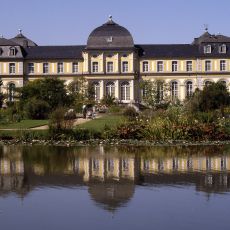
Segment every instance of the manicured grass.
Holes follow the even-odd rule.
[[[46,125],[48,124],[48,120],[21,120],[23,121],[12,123],[4,124],[0,124],[0,129],[27,129],[36,127]]]
[[[76,127],[82,128],[89,129],[97,131],[101,131],[103,130],[105,126],[107,126],[111,128],[115,127],[120,124],[126,119],[121,115],[114,115],[108,114],[104,116],[103,117],[97,118],[82,124],[81,124]]]

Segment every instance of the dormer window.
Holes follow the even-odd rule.
[[[208,45],[204,46],[204,53],[208,54],[211,53],[211,45]]]
[[[113,39],[113,37],[111,36],[106,39],[108,43],[112,43]]]
[[[221,44],[223,45],[219,46],[219,53],[226,53],[227,49],[225,44]]]
[[[9,52],[9,56],[16,56],[17,50],[15,47],[11,47]]]

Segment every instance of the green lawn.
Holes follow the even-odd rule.
[[[46,125],[48,124],[48,120],[23,120],[20,122],[11,123],[5,124],[0,124],[0,129],[27,129],[36,127]]]
[[[92,129],[98,131],[102,131],[106,124],[109,127],[115,127],[124,121],[126,119],[121,115],[113,115],[109,114],[104,116],[103,117],[94,119],[85,123],[79,125],[76,127],[88,129]]]

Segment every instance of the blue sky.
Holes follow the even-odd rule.
[[[4,37],[9,38],[14,36],[18,33],[18,29],[21,28],[24,34],[40,45],[69,45],[86,44],[87,38],[90,32],[96,27],[106,22],[110,13],[113,17],[114,21],[127,28],[132,34],[136,44],[189,43],[196,37],[203,33],[204,29],[204,24],[208,24],[210,33],[221,33],[230,36],[230,25],[229,27],[230,16],[229,12],[230,6],[230,0],[80,0],[0,0],[1,5],[0,22],[1,20],[0,32]]]

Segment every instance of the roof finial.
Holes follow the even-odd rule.
[[[22,35],[22,29],[18,29],[20,35],[21,33]]]
[[[204,28],[207,33],[208,31],[208,24],[204,24]]]
[[[112,15],[109,15],[109,21],[112,21]]]

